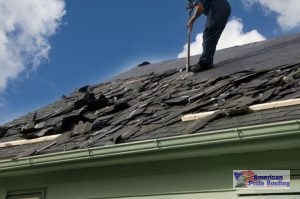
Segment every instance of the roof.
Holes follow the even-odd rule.
[[[253,112],[248,109],[250,105],[274,101],[299,98],[300,94],[300,87],[298,78],[300,78],[300,60],[298,50],[300,46],[300,35],[293,35],[287,37],[225,49],[216,53],[216,67],[210,70],[199,73],[191,77],[183,79],[181,70],[185,64],[185,59],[178,59],[137,67],[117,76],[110,81],[95,85],[85,86],[49,105],[10,122],[0,127],[0,143],[26,139],[46,138],[50,135],[61,135],[54,139],[30,144],[0,147],[0,160],[10,159],[88,148],[159,138],[188,134],[203,133],[216,130],[290,120],[299,118],[300,106],[296,106]],[[186,114],[204,112],[214,110],[221,110],[203,120],[187,122],[182,122],[181,117]],[[200,56],[194,56],[191,63],[195,63]]]

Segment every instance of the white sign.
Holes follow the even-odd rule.
[[[236,189],[290,189],[290,171],[288,170],[234,170],[233,173],[233,188]]]

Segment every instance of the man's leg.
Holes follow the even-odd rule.
[[[217,44],[223,30],[225,26],[219,27],[214,27],[216,26],[211,27],[207,27],[206,25],[206,27],[203,34],[203,42],[202,44],[203,48],[203,52],[198,63],[198,65],[191,68],[193,72],[199,72],[212,68],[213,64],[213,60],[216,49]]]
[[[203,52],[201,57],[199,61],[208,65],[213,65],[213,60],[218,42],[223,31],[229,18],[231,13],[231,9],[230,5],[227,1],[221,0],[216,0],[211,2],[211,9],[209,13],[207,15],[207,20],[205,25],[205,29],[203,35]]]
[[[223,31],[226,25],[227,21],[226,19],[226,21],[222,21],[222,23],[211,23],[215,25],[212,26],[206,25],[203,35],[203,45],[202,43],[203,48],[203,52],[199,61],[208,65],[213,65],[213,60],[218,42]],[[208,20],[207,24],[211,24]]]
[[[216,51],[216,47],[220,38],[221,35],[226,25],[231,13],[231,9],[230,5],[227,1],[219,0],[221,1],[214,0],[216,1],[212,1],[212,8],[208,14],[207,15],[207,20],[205,25],[205,29],[203,33],[203,42],[202,44],[203,48],[203,52],[201,56],[199,61],[198,66],[196,66],[192,67],[192,71],[195,72],[200,72],[207,69],[211,68],[213,65],[214,56]]]

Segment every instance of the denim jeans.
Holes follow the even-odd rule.
[[[211,4],[210,8],[207,12],[207,18],[203,35],[203,52],[200,58],[199,62],[202,62],[211,65],[213,65],[213,60],[218,42],[223,31],[229,18],[231,13],[231,9],[230,5],[227,0],[211,0]]]

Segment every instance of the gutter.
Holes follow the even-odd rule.
[[[289,121],[230,129],[188,135],[148,140],[115,145],[76,150],[28,157],[15,160],[6,160],[0,161],[0,178],[7,172],[12,172],[29,169],[35,169],[39,168],[49,171],[50,165],[52,170],[84,168],[94,166],[103,166],[124,164],[164,160],[214,156],[228,154],[236,154],[248,152],[257,152],[274,150],[291,149],[300,148],[299,142],[300,138],[300,120]]]

